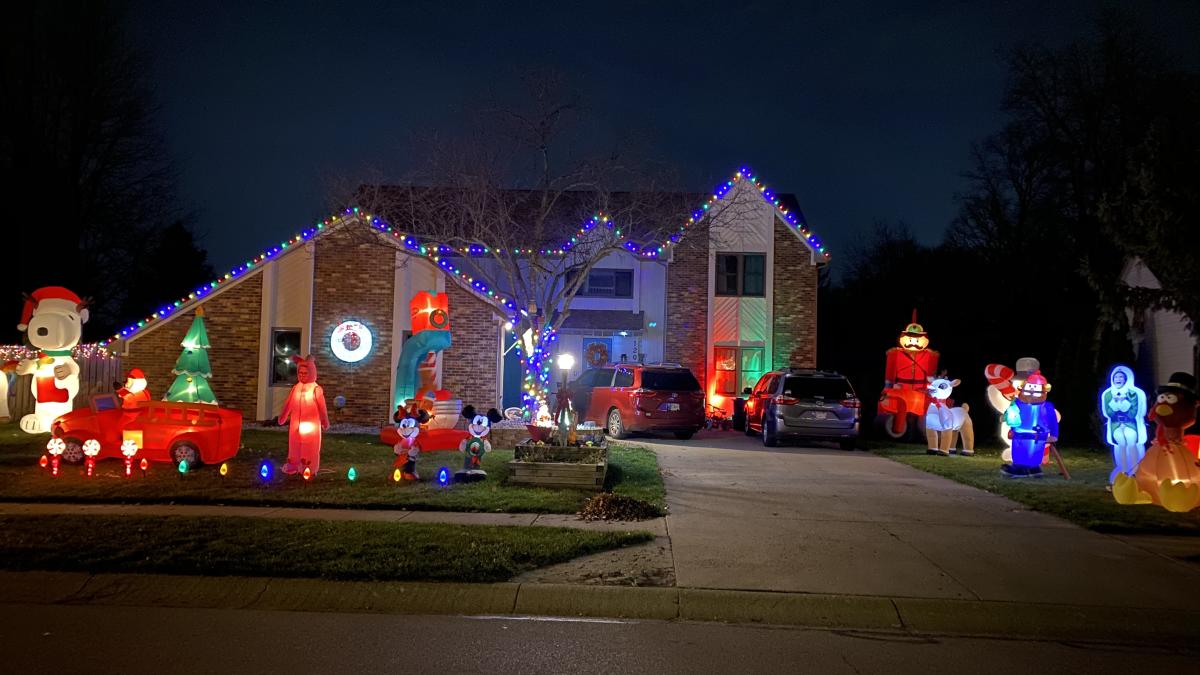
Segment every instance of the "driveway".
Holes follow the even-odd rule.
[[[1200,567],[1143,550],[1117,538],[1084,530],[1055,517],[1033,512],[1012,501],[861,451],[800,447],[764,448],[759,441],[736,432],[705,432],[688,441],[640,438],[635,441],[656,450],[665,478],[670,514],[667,519],[678,585],[685,587],[1033,602],[1160,608],[1194,608]]]

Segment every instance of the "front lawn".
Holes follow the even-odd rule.
[[[154,463],[144,479],[137,470],[133,478],[125,479],[121,461],[108,459],[98,463],[95,477],[85,478],[80,467],[65,465],[56,479],[37,466],[48,436],[27,436],[13,424],[0,425],[0,501],[42,501],[272,505],[493,512],[575,513],[595,493],[572,489],[555,489],[505,485],[512,451],[495,450],[483,458],[488,480],[473,484],[438,486],[434,479],[440,467],[461,468],[463,456],[456,452],[424,452],[417,465],[423,481],[415,485],[392,481],[394,452],[373,436],[362,434],[325,434],[320,473],[308,486],[299,476],[285,476],[279,469],[288,454],[286,431],[248,429],[242,433],[243,448],[229,464],[228,476],[220,477],[217,466],[202,466],[182,477],[170,464]],[[654,453],[642,448],[614,446],[609,449],[610,463],[606,489],[650,502],[661,510],[665,509],[665,492]],[[275,463],[275,476],[266,484],[258,474],[259,462],[268,457]],[[347,470],[353,465],[359,478],[353,483],[347,479]]]
[[[393,523],[283,519],[194,517],[58,516],[0,517],[0,568],[10,570],[81,571],[96,573],[148,573],[294,577],[353,580],[500,582],[528,570],[653,539],[647,532],[604,532],[562,528]]]
[[[1155,505],[1123,506],[1115,502],[1110,492],[1106,490],[1107,480],[1113,465],[1109,454],[1086,448],[1059,448],[1072,480],[1067,481],[1060,477],[1056,463],[1043,467],[1044,477],[1039,479],[1014,479],[1003,477],[1000,471],[1001,462],[998,449],[979,450],[976,456],[970,458],[955,456],[947,458],[927,455],[923,446],[890,446],[874,449],[875,453],[928,472],[1007,497],[1036,510],[1052,514],[1096,531],[1200,535],[1200,510],[1182,514],[1170,512]]]

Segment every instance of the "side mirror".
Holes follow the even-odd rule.
[[[752,393],[752,389],[749,387],[747,387],[743,389],[743,395],[749,395]]]

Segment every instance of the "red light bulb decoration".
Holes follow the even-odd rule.
[[[47,455],[43,454],[39,460],[39,465],[41,469],[46,469],[49,464],[49,459]]]
[[[60,438],[52,438],[47,444],[47,450],[51,456],[51,473],[56,478],[59,472],[60,456],[65,450],[65,441]]]
[[[145,478],[149,463],[146,458],[142,458],[139,465],[143,478]]]
[[[138,451],[137,443],[131,439],[125,439],[122,443],[120,448],[121,452],[124,457],[125,467],[125,477],[131,477],[133,460]],[[142,464],[143,476],[145,469],[145,460],[143,457]]]
[[[95,439],[89,439],[83,443],[83,451],[86,457],[85,468],[87,477],[92,477],[94,473],[95,461],[101,447],[99,442]]]

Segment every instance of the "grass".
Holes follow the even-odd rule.
[[[1113,465],[1110,455],[1091,448],[1059,448],[1071,477],[1069,482],[1058,474],[1057,465],[1043,467],[1045,474],[1042,479],[1012,479],[1003,477],[1000,471],[1001,462],[998,449],[979,450],[973,458],[955,456],[948,458],[927,455],[923,446],[887,446],[873,449],[875,453],[928,472],[1010,498],[1035,510],[1055,515],[1090,529],[1107,532],[1200,535],[1200,509],[1189,513],[1173,513],[1154,505],[1124,506],[1116,503],[1106,486]]]
[[[0,517],[0,569],[142,573],[304,577],[343,580],[371,580],[501,582],[527,570],[653,539],[647,532],[600,532],[561,528],[260,519],[254,518],[87,516]]]
[[[136,470],[134,477],[126,480],[120,460],[99,461],[94,478],[85,478],[80,467],[65,465],[57,479],[37,467],[48,436],[27,436],[13,424],[0,425],[0,501],[40,501],[270,505],[493,512],[575,513],[593,493],[587,491],[505,485],[512,451],[495,450],[483,458],[488,480],[473,484],[438,486],[433,479],[439,467],[461,468],[462,456],[456,452],[425,452],[418,461],[418,471],[425,480],[417,484],[396,484],[392,479],[393,449],[380,443],[376,437],[364,434],[324,435],[320,474],[308,486],[297,476],[285,476],[279,469],[288,454],[286,431],[247,429],[242,436],[243,447],[230,463],[228,476],[220,477],[217,466],[202,466],[182,477],[169,464],[153,463],[144,479]],[[655,454],[643,448],[611,446],[606,490],[648,501],[665,513],[665,493]],[[267,485],[258,477],[258,465],[266,457],[276,463],[276,474]],[[345,476],[353,465],[359,478],[352,484]]]

